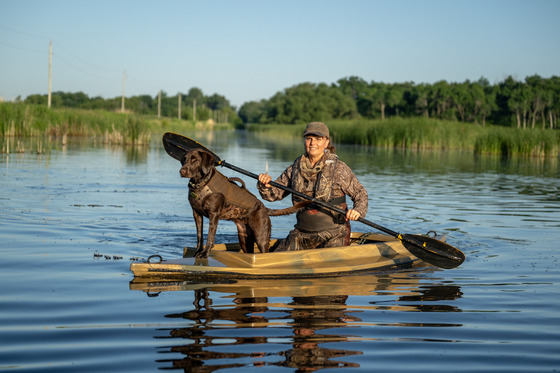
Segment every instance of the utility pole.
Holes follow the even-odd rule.
[[[197,98],[193,99],[193,120],[196,124],[196,99]]]
[[[124,113],[125,109],[125,81],[126,73],[123,69],[123,80],[122,91],[121,108],[121,112]]]
[[[178,118],[180,121],[181,117],[181,107],[182,103],[181,98],[181,93],[178,93]]]
[[[161,116],[161,88],[158,93],[158,118],[162,117]]]
[[[49,109],[51,106],[51,98],[52,78],[52,42],[50,39],[49,44],[49,67],[48,86],[48,100],[47,104]]]

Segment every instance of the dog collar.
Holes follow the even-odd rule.
[[[214,174],[213,170],[212,172],[208,173],[199,183],[195,183],[191,181],[189,181],[189,184],[188,184],[191,189],[195,189],[195,190],[199,189],[208,183],[208,182]]]

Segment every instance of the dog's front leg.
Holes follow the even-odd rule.
[[[195,257],[198,257],[198,254],[203,252],[203,246],[204,242],[203,237],[203,216],[199,213],[193,209],[193,215],[196,227],[197,233],[197,244],[195,253]]]
[[[210,251],[214,247],[215,238],[217,230],[218,223],[225,205],[225,198],[222,194],[214,193],[207,197],[204,202],[204,208],[208,215],[209,223],[208,233],[205,246],[203,250],[195,253],[195,258],[207,258]]]

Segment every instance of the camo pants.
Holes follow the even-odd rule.
[[[320,232],[303,232],[297,229],[292,230],[286,238],[282,240],[279,240],[279,244],[274,248],[272,248],[274,252],[289,251],[294,251],[321,248],[336,247],[348,245],[349,231],[349,225],[343,224],[336,228]]]

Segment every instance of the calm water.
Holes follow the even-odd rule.
[[[180,256],[185,245],[195,246],[195,227],[186,198],[186,181],[178,178],[179,163],[166,154],[157,140],[149,149],[125,149],[71,143],[46,155],[24,154],[0,155],[0,247],[2,258],[0,301],[0,370],[69,372],[150,371],[173,369],[188,371],[285,371],[330,369],[375,372],[550,372],[560,370],[560,175],[558,160],[505,161],[459,153],[408,153],[340,146],[339,154],[354,170],[371,195],[367,219],[403,233],[422,233],[432,230],[448,235],[448,242],[464,251],[468,260],[459,268],[444,271],[430,266],[413,270],[307,281],[242,281],[228,285],[177,283],[173,286],[149,287],[131,283],[130,263],[157,253],[168,259]],[[214,135],[190,134],[230,163],[257,173],[268,165],[270,174],[277,175],[300,153],[301,144],[275,143],[263,138],[219,133]],[[283,237],[293,224],[293,216],[273,218],[273,237]],[[236,241],[234,223],[221,222],[217,242]],[[276,208],[288,206],[289,200],[267,205]],[[354,223],[354,230],[371,231],[369,227]],[[243,177],[252,191],[256,182]]]

